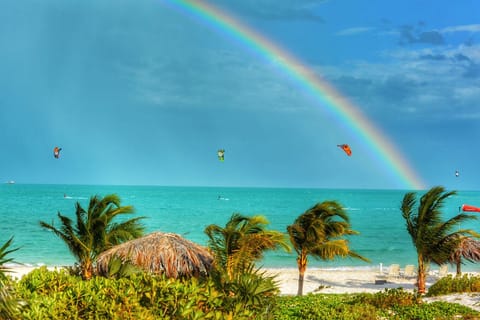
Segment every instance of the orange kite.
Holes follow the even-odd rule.
[[[340,145],[336,145],[339,147],[349,156],[351,156],[352,152],[348,144],[342,144]]]
[[[60,152],[62,149],[63,148],[55,147],[53,153],[54,151],[54,157],[58,159],[60,154]]]

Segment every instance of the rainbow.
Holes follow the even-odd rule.
[[[309,69],[305,64],[285,50],[228,13],[202,0],[163,0],[162,2],[186,15],[203,23],[243,44],[247,48],[255,52],[265,59],[276,63],[281,70],[298,85],[314,98],[319,104],[341,124],[346,128],[366,146],[371,155],[397,183],[399,187],[407,189],[425,189],[425,185],[418,174],[413,170],[406,159],[378,128],[362,114],[360,110],[345,97],[340,94],[333,86]]]

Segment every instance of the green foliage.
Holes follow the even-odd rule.
[[[466,275],[453,277],[452,275],[449,275],[440,279],[430,287],[428,291],[427,296],[435,296],[448,294],[452,293],[467,292],[480,292],[480,277],[471,275],[465,274]]]
[[[80,203],[76,202],[75,221],[66,216],[58,212],[58,217],[61,223],[59,228],[40,220],[40,225],[44,228],[51,231],[65,242],[71,252],[78,261],[81,272],[84,279],[88,279],[92,276],[94,263],[98,254],[111,247],[118,244],[138,237],[142,235],[144,228],[138,221],[144,217],[139,217],[131,219],[125,219],[121,222],[116,222],[116,218],[126,214],[130,214],[134,212],[133,206],[120,206],[120,199],[117,195],[113,194],[102,198],[95,196],[90,198],[89,206],[87,210],[81,207]]]
[[[132,276],[130,275],[136,274],[142,272],[142,270],[140,267],[136,266],[130,262],[129,261],[123,262],[121,258],[115,256],[109,260],[107,273],[109,278],[115,278],[117,279]]]
[[[448,192],[441,186],[436,186],[427,191],[417,202],[415,193],[411,192],[406,193],[402,201],[401,207],[402,215],[406,223],[406,228],[411,237],[412,241],[417,253],[418,261],[418,273],[417,277],[418,289],[420,293],[425,293],[426,289],[425,281],[426,277],[426,267],[432,262],[440,265],[448,261],[458,247],[463,236],[468,235],[476,235],[475,231],[468,229],[459,229],[458,227],[462,222],[478,218],[473,215],[468,215],[461,213],[445,221],[441,218],[442,212],[441,210],[447,198],[456,194],[455,190]]]
[[[9,268],[5,266],[7,263],[11,263],[14,262],[14,258],[7,257],[12,253],[18,250],[20,248],[10,249],[10,247],[13,241],[13,237],[12,237],[4,243],[0,248],[0,280],[7,280],[6,272],[7,273],[9,272]]]
[[[236,273],[231,280],[225,273],[225,271],[213,270],[211,278],[217,289],[223,293],[225,305],[232,309],[241,306],[254,312],[258,318],[259,315],[267,315],[269,311],[274,307],[274,298],[279,292],[275,277],[269,276],[250,265],[243,273]]]
[[[387,308],[393,306],[410,306],[418,304],[421,302],[421,296],[416,293],[413,294],[404,290],[400,288],[401,289],[385,289],[384,291],[373,294],[366,294],[358,295],[355,300],[359,303],[369,304],[379,309]]]
[[[260,215],[249,217],[234,213],[224,227],[213,224],[206,227],[205,232],[209,239],[208,244],[209,249],[213,252],[217,268],[225,270],[230,278],[236,273],[243,273],[253,263],[261,259],[265,251],[283,248],[288,251],[290,250],[285,237],[281,232],[272,230],[267,230],[268,221],[265,217]]]
[[[95,277],[87,281],[78,276],[72,275],[66,270],[49,271],[45,268],[39,268],[25,276],[12,287],[16,293],[26,304],[17,318],[30,320],[37,319],[158,319],[277,319],[281,320],[300,319],[363,319],[369,320],[378,319],[479,319],[480,313],[461,305],[442,302],[424,303],[418,294],[407,292],[401,289],[393,289],[373,294],[311,294],[304,296],[278,296],[275,291],[263,290],[269,287],[260,281],[262,274],[257,272],[258,278],[244,279],[235,284],[231,283],[229,288],[239,292],[218,290],[212,278],[178,280],[142,273],[134,274],[127,278],[114,279]],[[251,292],[264,293],[263,297],[259,300],[251,298]]]
[[[114,279],[99,277],[93,277],[89,280],[83,280],[78,276],[72,275],[66,270],[49,271],[45,268],[39,268],[26,275],[17,283],[15,288],[19,296],[28,303],[22,312],[22,319],[198,319],[261,319],[256,313],[267,314],[260,311],[263,307],[255,305],[256,301],[246,301],[228,299],[223,292],[217,290],[213,282],[209,279],[199,280],[195,278],[178,280],[143,273],[133,274],[127,278]]]
[[[349,249],[349,241],[343,236],[354,235],[359,233],[351,229],[348,213],[344,210],[342,205],[336,201],[325,201],[315,205],[296,218],[293,224],[288,226],[287,230],[290,240],[297,254],[297,264],[299,271],[298,295],[303,295],[303,288],[304,274],[306,270],[308,262],[308,256],[323,260],[332,260],[336,257],[350,257],[360,259],[364,261],[369,261],[368,259]]]
[[[5,264],[14,262],[14,258],[8,257],[11,253],[15,252],[19,248],[11,249],[10,248],[13,241],[13,237],[12,237],[4,243],[0,248],[0,319],[17,319],[20,312],[23,304],[21,300],[16,297],[15,292],[12,287],[12,279],[5,274],[9,272],[9,268],[5,266]]]
[[[419,296],[399,289],[395,289],[373,294],[356,294],[352,295],[346,294],[339,295],[311,294],[304,296],[281,296],[277,297],[276,306],[272,314],[272,318],[280,320],[311,319],[319,320],[324,319],[361,320],[394,319],[405,320],[416,319],[420,320],[443,319],[478,319],[480,313],[461,305],[442,302],[426,303],[422,303]]]

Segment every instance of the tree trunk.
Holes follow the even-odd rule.
[[[456,274],[457,276],[461,276],[462,273],[461,268],[461,261],[459,258],[456,262]]]
[[[297,295],[302,297],[303,293],[304,275],[306,270],[307,262],[307,255],[302,251],[300,255],[297,258],[297,263],[299,271],[298,290]]]
[[[426,274],[425,265],[423,259],[423,257],[420,253],[418,256],[418,265],[417,280],[418,292],[421,294],[425,294],[426,290]]]
[[[81,266],[82,277],[84,280],[88,280],[92,278],[93,274],[93,265],[91,260],[89,259],[88,259],[82,263]]]

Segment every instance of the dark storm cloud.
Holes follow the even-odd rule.
[[[281,1],[275,0],[245,0],[241,1],[221,0],[214,0],[218,5],[227,9],[233,12],[238,12],[245,15],[263,19],[282,20],[286,19],[291,20],[310,20],[316,22],[323,22],[322,16],[321,17],[313,11],[317,6],[326,0],[285,0]]]

